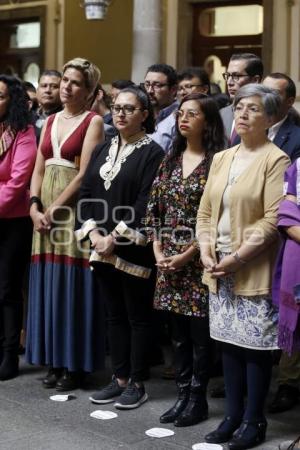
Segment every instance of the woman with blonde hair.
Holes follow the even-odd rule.
[[[88,248],[77,246],[73,233],[76,199],[81,182],[93,150],[97,144],[103,141],[103,119],[87,109],[100,78],[100,71],[93,63],[81,58],[75,58],[64,65],[60,93],[63,110],[49,117],[44,125],[31,184],[30,214],[34,225],[34,230],[30,278],[27,346],[27,360],[33,364],[45,364],[49,366],[48,373],[42,384],[48,388],[54,387],[58,390],[67,390],[77,388],[80,382],[80,371],[89,372],[101,368],[104,356],[101,333],[98,332],[101,325],[101,314],[93,292],[93,281],[88,265]],[[97,317],[97,334],[95,328],[94,317]]]

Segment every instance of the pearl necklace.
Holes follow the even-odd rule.
[[[68,116],[65,116],[62,112],[62,116],[63,118],[69,120],[67,119],[71,119],[83,114],[85,111],[86,110],[81,110],[76,114]]]

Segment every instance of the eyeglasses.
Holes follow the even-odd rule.
[[[121,112],[125,115],[133,115],[133,113],[137,110],[142,110],[142,108],[138,108],[128,104],[122,105],[113,105],[115,104],[111,105],[111,109],[112,115],[117,115]]]
[[[224,80],[227,82],[229,80],[230,76],[234,82],[239,82],[240,78],[246,77],[250,77],[251,76],[247,74],[243,74],[235,73],[226,72],[222,74]]]
[[[163,87],[168,86],[168,83],[163,83],[155,82],[151,83],[147,81],[144,81],[146,82],[140,84],[140,87],[144,88],[147,92],[148,91],[152,88],[154,91],[158,91],[162,89]]]
[[[181,110],[178,110],[174,112],[174,116],[179,119],[183,118],[183,117],[185,114],[188,119],[193,119],[197,117],[197,116],[201,114],[201,112],[200,111],[192,110],[193,109],[185,111]]]
[[[180,92],[186,90],[190,90],[194,88],[195,87],[202,87],[205,85],[201,84],[185,84],[187,85],[179,86],[178,88],[178,92]]]
[[[248,115],[253,116],[260,113],[263,113],[264,111],[258,107],[254,105],[244,106],[238,104],[234,109],[234,114],[236,115],[240,115],[245,113],[245,111]]]

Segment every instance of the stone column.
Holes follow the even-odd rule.
[[[133,47],[132,70],[132,79],[135,83],[139,83],[143,81],[147,67],[153,64],[160,62],[161,32],[161,0],[134,0],[133,34]]]

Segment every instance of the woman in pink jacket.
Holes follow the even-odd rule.
[[[25,92],[20,81],[14,77],[0,74],[0,380],[6,380],[18,376],[18,350],[22,320],[22,285],[25,268],[30,258],[32,227],[29,215],[29,184],[34,165],[36,154],[36,140],[33,127],[29,125],[30,121],[29,110]]]

